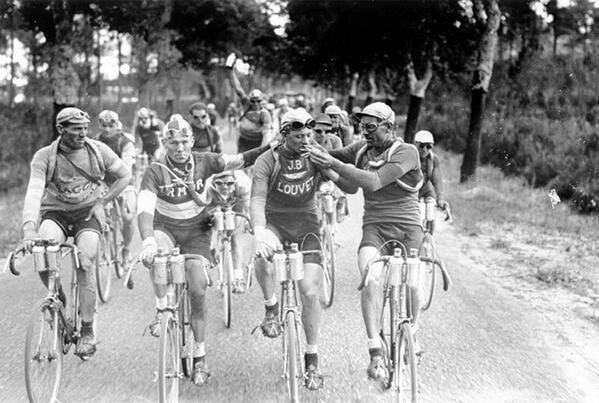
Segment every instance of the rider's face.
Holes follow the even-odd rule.
[[[181,163],[185,163],[190,157],[193,144],[193,139],[189,136],[185,136],[179,133],[176,133],[170,137],[165,139],[165,145],[167,153],[170,159],[176,162]]]
[[[417,146],[420,156],[423,158],[427,157],[430,153],[432,148],[432,144],[428,143],[422,143],[416,142],[415,145]]]
[[[106,136],[111,137],[118,133],[118,124],[116,121],[112,120],[107,122],[105,121],[100,121],[100,129],[102,134]]]
[[[371,145],[375,147],[383,145],[387,140],[393,138],[393,133],[389,126],[389,124],[384,122],[380,122],[376,117],[370,116],[362,116],[360,122],[362,129],[362,133],[369,145]],[[374,130],[370,131],[367,128],[368,126],[373,124],[377,127]]]
[[[341,122],[341,116],[339,115],[333,114],[329,115],[329,116],[333,125],[333,128],[337,128],[340,126]]]
[[[331,126],[318,123],[316,123],[314,130],[314,139],[320,144],[322,144],[325,139],[327,134],[325,134],[331,130]]]
[[[226,198],[227,198],[234,192],[235,188],[235,176],[220,176],[222,177],[215,178],[213,182],[215,188],[219,194]]]
[[[143,117],[138,117],[138,121],[139,125],[145,128],[149,128],[151,124],[150,118],[145,116]]]
[[[208,124],[209,120],[209,116],[206,110],[197,110],[197,109],[191,111],[191,125],[200,129],[203,129]]]
[[[292,152],[297,154],[301,154],[306,146],[309,145],[313,138],[313,133],[311,129],[305,127],[299,130],[290,130],[288,134],[286,134],[285,139],[285,145],[288,150]]]
[[[76,124],[70,125],[66,124],[65,126],[58,126],[58,130],[62,137],[64,144],[73,149],[79,149],[84,147],[85,138],[87,137],[88,127],[87,122],[82,124]]]

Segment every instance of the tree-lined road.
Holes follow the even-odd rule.
[[[440,250],[452,272],[455,286],[450,293],[437,292],[430,311],[422,315],[419,337],[425,352],[419,371],[421,401],[597,401],[599,384],[598,365],[562,337],[556,337],[557,325],[552,323],[541,313],[528,311],[521,301],[496,285],[471,262],[460,257],[453,229],[441,224],[437,235]],[[70,354],[65,361],[60,397],[61,402],[140,402],[157,400],[157,385],[154,381],[157,364],[158,341],[142,332],[153,316],[153,296],[145,270],[139,270],[135,290],[129,291],[115,281],[112,300],[99,308],[98,353],[87,363]],[[215,289],[209,289],[208,361],[212,376],[208,385],[202,389],[183,381],[181,401],[285,401],[285,385],[281,378],[281,343],[250,332],[261,321],[263,310],[259,289],[255,284],[248,295],[234,295],[234,313],[232,329],[224,328],[221,318],[221,301]],[[320,349],[322,370],[327,375],[324,390],[317,392],[301,391],[306,401],[387,401],[390,396],[366,379],[367,349],[357,290],[356,249],[360,239],[361,196],[350,198],[353,215],[339,226],[339,235],[337,291],[334,305],[324,312]],[[0,401],[26,401],[23,368],[23,344],[27,317],[35,302],[44,295],[44,290],[35,273],[25,270],[18,279],[8,274],[1,275],[0,356]]]

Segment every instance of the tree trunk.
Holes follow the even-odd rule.
[[[553,34],[552,53],[554,58],[555,58],[557,53],[557,45],[558,37],[556,28],[554,26],[553,30]]]
[[[414,137],[415,135],[418,118],[423,100],[423,98],[418,96],[410,95],[409,105],[405,127],[404,134],[404,141],[408,143],[413,143]]]
[[[415,133],[418,121],[419,115],[425,92],[432,78],[432,64],[428,60],[425,75],[420,79],[418,79],[415,72],[413,64],[410,62],[407,67],[408,75],[408,79],[410,90],[410,98],[404,135],[404,140],[409,143],[413,143]]]
[[[99,28],[97,34],[97,72],[98,94],[98,99],[99,111],[103,110],[103,102],[102,98],[103,90],[103,83],[101,71],[102,44],[101,43],[101,33]]]
[[[485,96],[488,91],[490,81],[492,74],[494,56],[497,43],[497,32],[500,21],[500,11],[496,0],[483,0],[484,5],[487,18],[486,17],[485,29],[479,44],[478,57],[478,65],[473,74],[473,79],[470,121],[467,140],[460,175],[460,183],[464,183],[475,176],[480,157],[481,137],[481,131],[484,109],[484,104]]]

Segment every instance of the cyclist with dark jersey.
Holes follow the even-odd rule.
[[[163,122],[156,118],[150,110],[144,107],[142,107],[137,111],[134,126],[135,141],[138,149],[143,153],[147,154],[149,159],[153,160],[157,158],[160,147],[161,147],[160,136],[163,126]]]
[[[206,151],[218,153],[222,152],[223,142],[220,134],[214,122],[212,122],[208,108],[203,102],[196,102],[190,106],[189,112],[191,118],[190,122],[193,131],[194,141],[193,151],[201,152]]]
[[[205,295],[207,284],[205,275],[206,261],[210,259],[210,218],[206,208],[208,201],[203,197],[206,180],[213,174],[251,164],[268,146],[235,155],[193,152],[193,134],[190,125],[179,115],[173,115],[163,130],[166,152],[160,159],[152,163],[144,174],[138,200],[138,222],[143,248],[141,257],[144,264],[151,265],[159,247],[167,249],[178,246],[182,253],[201,255],[203,260],[191,259],[186,262],[187,279],[191,310],[191,324],[194,334],[193,363],[192,382],[199,386],[204,385],[210,375],[205,359],[206,351],[205,342],[206,312]],[[165,287],[154,284],[157,312],[156,317],[149,327],[150,333],[155,336],[159,335],[161,314],[166,305]]]
[[[305,155],[305,147],[312,142],[314,121],[308,112],[301,107],[287,112],[282,119],[281,133],[283,137],[283,144],[276,150],[270,150],[258,158],[254,167],[250,208],[251,216],[253,222],[258,253],[265,258],[271,256],[275,249],[284,242],[296,242],[301,250],[321,249],[316,236],[319,232],[319,224],[316,203],[316,191],[323,178],[323,173],[328,174],[328,170],[318,169]],[[312,390],[322,388],[323,379],[318,366],[318,344],[321,310],[319,297],[323,274],[320,255],[304,255],[305,277],[298,282],[300,295],[302,302],[302,319],[307,342],[305,358],[305,386]],[[261,325],[264,335],[272,338],[280,336],[279,303],[274,289],[275,281],[273,267],[263,259],[256,259],[256,277],[263,292],[265,308],[265,317]]]
[[[319,166],[331,169],[340,175],[335,181],[341,189],[353,193],[360,186],[363,190],[364,200],[363,233],[358,252],[358,265],[362,274],[367,264],[379,255],[379,250],[387,240],[399,240],[409,249],[420,248],[423,236],[418,201],[418,191],[422,183],[422,175],[418,153],[415,146],[395,137],[393,130],[396,115],[389,106],[379,101],[365,107],[358,115],[361,120],[361,128],[366,140],[328,153],[313,147],[309,147],[310,159]],[[361,296],[362,311],[367,333],[370,358],[370,363],[367,370],[368,376],[373,379],[382,379],[388,376],[384,360],[383,350],[378,332],[382,293],[380,289],[382,265],[371,267],[372,280],[363,290]],[[414,323],[417,321],[420,305],[417,287],[410,283],[412,300],[411,304]],[[380,251],[389,254],[389,249]]]

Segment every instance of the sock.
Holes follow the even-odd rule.
[[[276,305],[277,305],[278,300],[275,294],[273,294],[273,296],[271,298],[263,300],[266,307],[272,307]]]
[[[194,358],[202,358],[206,355],[205,346],[205,342],[194,342],[193,350],[193,354]]]
[[[312,344],[307,344],[306,347],[306,353],[309,354],[318,354],[318,346],[317,344],[311,345]]]
[[[307,370],[310,365],[315,366],[313,367],[318,367],[318,355],[315,353],[305,353],[304,357],[305,361],[305,369]]]
[[[162,296],[164,297],[156,297],[156,308],[159,310],[163,310],[165,309],[167,304],[167,300],[166,296]]]
[[[373,339],[368,339],[368,348],[371,349],[378,349],[382,348],[382,345],[381,341],[379,337],[377,337]]]

